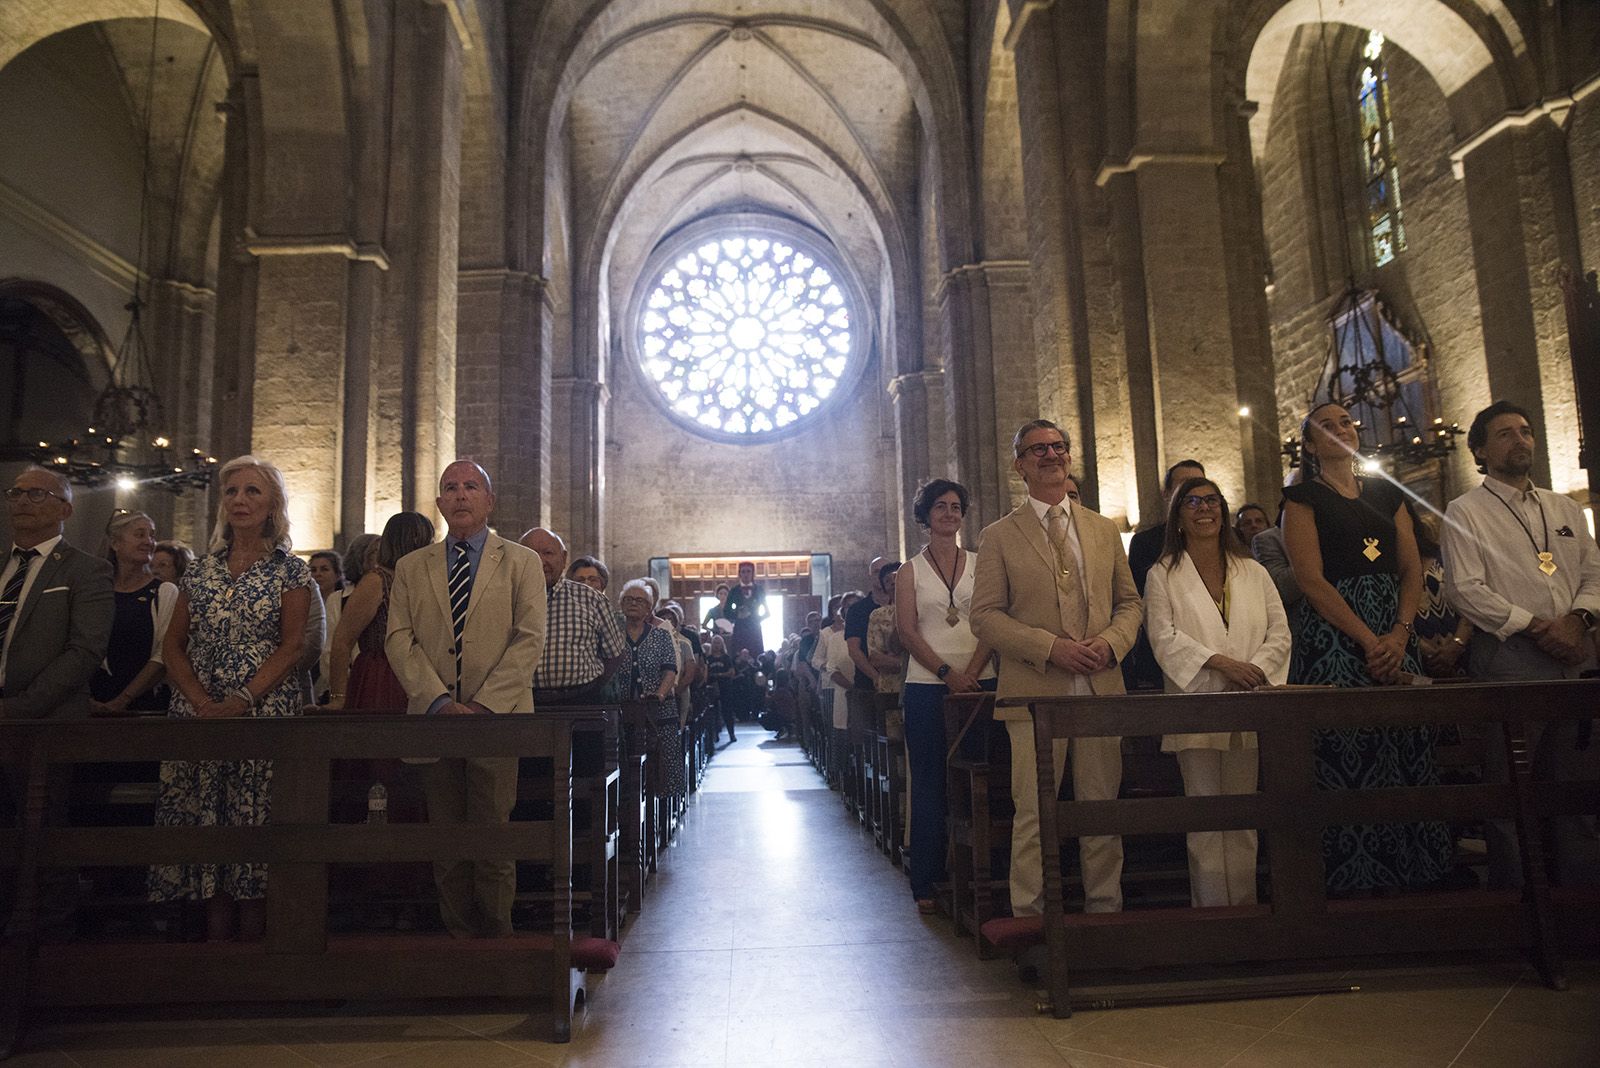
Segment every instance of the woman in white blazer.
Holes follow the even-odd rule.
[[[1252,558],[1232,530],[1227,503],[1216,484],[1201,477],[1185,481],[1171,500],[1163,554],[1148,575],[1146,590],[1147,631],[1168,692],[1200,693],[1244,690],[1286,682],[1292,640],[1282,602],[1269,573]],[[1165,735],[1161,750],[1176,753],[1188,797],[1246,793],[1257,790],[1259,752],[1254,732]],[[1197,907],[1255,904],[1257,839],[1255,830],[1194,832],[1187,835],[1192,904]]]

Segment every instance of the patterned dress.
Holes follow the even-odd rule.
[[[226,549],[199,559],[185,572],[181,588],[188,598],[190,618],[188,653],[197,681],[214,698],[224,697],[229,690],[245,685],[280,645],[281,599],[286,591],[315,585],[306,563],[279,548],[250,567],[236,580],[228,573]],[[269,821],[271,761],[247,760],[230,762],[163,762],[156,825],[176,826],[261,825]],[[265,897],[266,864],[187,864],[156,867],[150,873],[149,894],[156,901],[203,899],[224,893],[243,901]],[[298,675],[291,670],[277,687],[262,698],[248,714],[257,717],[293,716],[301,712],[302,698]],[[168,715],[191,718],[197,713],[189,701],[175,687]]]
[[[1360,619],[1377,635],[1387,634],[1397,622],[1399,599],[1397,533],[1394,518],[1403,498],[1400,490],[1382,479],[1360,479],[1360,496],[1351,501],[1317,481],[1285,488],[1285,498],[1313,509],[1325,576]],[[1434,821],[1418,823],[1329,827],[1323,831],[1323,851],[1328,892],[1337,895],[1379,887],[1421,887],[1440,881],[1452,867],[1453,844],[1446,824]],[[1436,785],[1440,781],[1434,753],[1438,729],[1426,728],[1358,728],[1318,732],[1314,757],[1317,783],[1321,789],[1358,789]],[[1318,613],[1304,597],[1291,610],[1297,625],[1289,678],[1291,684],[1361,687],[1375,685],[1361,647]],[[1409,645],[1401,669],[1421,675],[1413,643]]]
[[[676,655],[672,636],[666,631],[648,622],[637,642],[624,630],[629,660],[622,673],[627,679],[630,698],[650,702],[655,713],[643,741],[662,761],[662,781],[667,793],[676,794],[685,788],[681,735],[676,697],[670,695],[666,701],[656,702],[655,697],[663,672],[676,670]],[[640,739],[629,739],[629,748],[636,752]]]

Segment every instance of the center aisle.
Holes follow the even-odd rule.
[[[956,940],[945,918],[918,916],[903,874],[882,855],[793,743],[776,741],[753,725],[738,743],[718,752],[674,845],[667,853],[642,913],[625,935],[621,964],[590,990],[592,1008],[563,1063],[570,1066],[775,1065],[1040,1065],[1130,1063],[1057,1050],[1046,1034],[1064,1038],[1072,1022],[1041,1019],[1010,961],[977,961],[970,941]]]

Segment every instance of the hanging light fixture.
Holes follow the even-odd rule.
[[[167,412],[155,387],[141,315],[146,302],[142,289],[147,280],[145,261],[149,215],[151,142],[160,0],[156,0],[153,11],[144,105],[144,140],[140,195],[137,257],[130,298],[125,307],[129,314],[127,329],[116,353],[109,383],[95,399],[92,409],[93,423],[83,435],[59,442],[39,442],[33,457],[76,484],[91,487],[114,485],[125,492],[146,486],[176,493],[209,488],[218,461],[198,447],[181,454],[164,429]]]
[[[1349,410],[1359,433],[1362,468],[1373,473],[1402,465],[1414,465],[1444,457],[1457,449],[1457,438],[1466,432],[1457,424],[1431,412],[1426,343],[1409,335],[1395,320],[1376,289],[1365,289],[1356,283],[1350,227],[1345,212],[1345,188],[1339,161],[1344,153],[1335,150],[1332,161],[1339,194],[1335,198],[1348,284],[1327,315],[1325,377],[1313,399],[1315,404],[1337,403]],[[1369,145],[1365,193],[1378,267],[1391,261],[1406,247],[1398,189],[1398,169],[1392,161],[1392,126],[1388,108],[1386,74],[1382,65],[1383,34],[1370,30],[1363,52],[1362,89],[1363,143]],[[1329,113],[1336,140],[1340,136],[1325,21],[1318,21]],[[1282,451],[1293,467],[1300,464],[1302,443],[1298,437],[1286,438]]]

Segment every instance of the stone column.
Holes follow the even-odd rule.
[[[255,372],[252,391],[252,451],[282,469],[288,490],[292,538],[299,549],[332,547],[339,517],[343,442],[347,275],[352,249],[322,241],[279,237],[250,246],[258,257],[255,329]]]
[[[1153,399],[1163,466],[1190,456],[1205,462],[1209,474],[1230,494],[1248,491],[1241,452],[1240,397],[1233,350],[1238,341],[1233,329],[1232,291],[1226,265],[1230,253],[1217,169],[1221,160],[1151,152],[1136,173],[1146,304],[1153,376]],[[1141,515],[1159,506],[1159,482],[1141,489]]]
[[[1029,288],[1030,264],[1022,259],[969,264],[947,273],[939,297],[964,300],[965,312],[954,319],[970,329],[970,359],[957,372],[958,388],[950,390],[953,411],[964,416],[957,432],[968,437],[958,442],[958,454],[971,466],[961,471],[973,496],[971,515],[976,530],[1011,510],[1011,498],[1022,490],[1011,466],[1011,440],[1018,425],[1039,415],[1039,397],[1031,296]]]
[[[1534,481],[1563,493],[1587,489],[1587,477],[1578,465],[1577,444],[1579,429],[1562,293],[1557,274],[1560,265],[1581,263],[1569,161],[1563,135],[1556,123],[1541,121],[1523,127],[1505,126],[1496,136],[1475,144],[1460,162],[1466,186],[1491,397],[1512,400],[1534,411],[1539,443],[1535,453]],[[1462,412],[1463,425],[1474,413]]]
[[[551,418],[550,364],[543,354],[548,351],[551,314],[544,277],[504,267],[461,270],[458,282],[457,395],[459,453],[483,464],[493,478],[497,501],[495,526],[512,538],[549,518],[546,501],[551,469],[549,446]]]
[[[565,540],[572,555],[602,553],[600,521],[604,481],[605,416],[610,395],[606,383],[575,377],[563,377],[551,383],[551,426],[549,454],[550,521]]]
[[[212,414],[216,293],[206,288],[171,279],[154,281],[150,287],[145,326],[157,388],[165,406],[165,418],[158,430],[168,435],[179,449],[210,449]],[[195,535],[208,529],[212,516],[206,494],[190,491],[179,497],[161,495],[146,499],[161,538],[176,537],[192,543]]]
[[[911,514],[911,500],[917,486],[931,476],[947,473],[947,465],[933,454],[933,445],[946,439],[944,391],[946,387],[946,373],[940,369],[906,372],[891,380],[888,387],[893,407],[896,450],[896,482],[899,488],[900,548],[903,558],[908,546],[914,545],[917,528]]]

